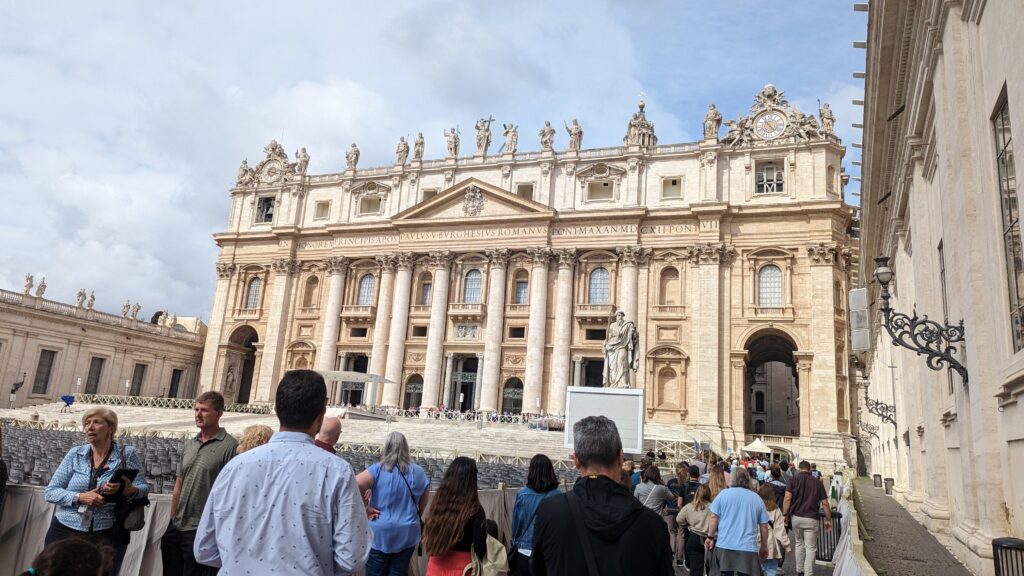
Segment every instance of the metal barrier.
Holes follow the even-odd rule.
[[[115,406],[146,407],[159,408],[186,409],[191,410],[194,406],[194,399],[185,398],[144,397],[117,395],[75,394],[76,401],[83,404],[97,404]],[[243,413],[265,415],[272,413],[272,406],[267,404],[239,404],[227,403],[224,412]]]
[[[832,531],[826,531],[825,526],[825,517],[822,513],[819,518],[819,526],[817,542],[816,560],[827,562],[832,562],[834,557],[835,551],[842,534],[842,522],[843,514],[837,511],[833,511],[831,515],[832,521]]]
[[[1024,576],[1024,540],[1009,537],[994,539],[992,543],[993,547],[993,556],[995,572],[995,576]]]

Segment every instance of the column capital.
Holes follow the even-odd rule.
[[[395,256],[390,254],[383,255],[378,255],[374,257],[383,272],[394,272],[397,262]]]
[[[491,268],[506,268],[508,264],[510,256],[510,250],[502,248],[500,249],[491,249],[486,251],[485,253],[488,259]]]
[[[620,265],[628,266],[636,266],[646,264],[652,253],[652,249],[643,247],[636,245],[627,245],[629,246],[616,247],[615,251],[619,256]]]
[[[223,279],[227,279],[231,277],[234,273],[236,269],[235,264],[227,262],[220,262],[216,264],[216,269],[218,278]]]
[[[530,258],[532,258],[534,268],[542,266],[546,267],[550,262],[552,255],[552,250],[548,247],[540,247],[530,248],[526,251]]]
[[[583,359],[583,357],[581,356],[574,356],[573,355],[572,360],[574,363],[582,363]]]
[[[453,257],[452,252],[447,250],[440,250],[438,251],[432,251],[428,253],[428,257],[431,267],[435,269],[447,269],[451,264]]]
[[[454,357],[454,353],[450,351],[446,351],[444,354],[445,358],[449,359],[449,360],[453,358]]]
[[[795,359],[798,371],[804,372],[808,372],[811,370],[813,361],[813,353],[807,352],[794,352],[793,354]]]
[[[350,262],[349,258],[342,256],[336,256],[324,259],[323,263],[325,270],[329,275],[340,274],[346,273]]]
[[[400,270],[410,270],[413,268],[415,255],[411,252],[399,252],[394,255],[397,269]]]
[[[812,265],[832,265],[836,263],[839,252],[837,244],[833,242],[822,242],[807,246],[808,255],[811,260]]]
[[[574,248],[570,248],[566,249],[557,249],[552,251],[558,262],[558,267],[561,269],[571,269],[576,264],[578,257],[578,251]]]
[[[271,266],[272,270],[277,274],[282,275],[297,275],[301,270],[302,262],[299,260],[287,258],[280,258],[272,261]]]
[[[485,355],[484,354],[483,352],[477,352],[473,354],[476,355],[474,356],[480,360],[483,360]],[[478,367],[478,372],[479,370],[479,365]]]
[[[700,265],[717,264],[729,264],[732,260],[736,252],[733,247],[724,243],[702,243],[689,246],[687,249],[688,256],[692,264]]]

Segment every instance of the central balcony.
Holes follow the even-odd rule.
[[[448,316],[455,321],[472,321],[481,320],[484,316],[484,305],[477,303],[450,303],[448,310]]]
[[[370,323],[374,322],[376,309],[375,306],[353,305],[347,305],[342,308],[341,317],[346,319],[352,323]]]
[[[614,309],[613,305],[607,304],[577,304],[575,308],[575,316],[578,322],[582,324],[605,324],[609,322]]]

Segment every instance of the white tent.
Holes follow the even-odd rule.
[[[754,442],[743,447],[742,450],[749,453],[771,453],[772,449],[765,445],[761,439],[757,438]]]
[[[391,383],[395,383],[378,375],[349,371],[320,371],[321,375],[327,380],[336,380],[348,382],[373,382],[378,383],[382,382]]]

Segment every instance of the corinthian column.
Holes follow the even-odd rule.
[[[443,358],[443,345],[446,322],[446,316],[449,293],[449,270],[453,255],[448,251],[436,251],[429,254],[431,265],[434,270],[431,300],[431,312],[428,330],[428,339],[425,362],[423,393],[421,403],[421,407],[425,409],[432,409],[438,407],[438,396],[441,386],[441,373]],[[422,409],[421,414],[424,418],[428,417],[427,411]]]
[[[385,370],[388,335],[394,285],[394,273],[397,259],[392,255],[376,256],[376,260],[380,266],[379,287],[372,345],[368,373],[383,378]],[[367,404],[371,406],[376,406],[378,401],[378,391],[376,383],[371,382],[369,398]]]
[[[394,282],[395,286],[393,300],[385,376],[389,382],[385,382],[384,393],[382,404],[386,406],[399,406],[402,375],[411,290],[411,275],[413,263],[413,257],[411,253],[406,252],[395,254],[397,271]]]
[[[235,270],[235,265],[230,263],[217,263],[216,268],[218,278],[216,284],[208,331],[204,346],[203,360],[200,371],[199,382],[199,389],[205,392],[215,388],[215,375],[217,367],[218,350],[222,336],[224,318],[227,314],[227,299],[231,278]]]
[[[543,384],[543,373],[546,332],[547,284],[548,268],[551,256],[550,247],[528,249],[528,254],[534,259],[530,280],[530,304],[523,404],[523,413],[537,413],[539,400]]]
[[[547,412],[561,414],[565,411],[566,390],[569,382],[571,358],[570,353],[573,308],[572,295],[573,269],[576,259],[576,249],[561,249],[554,252],[558,260],[558,271],[556,283],[556,297],[551,375],[550,379],[551,383],[547,404]]]
[[[334,369],[336,360],[338,332],[344,287],[349,261],[344,257],[330,257],[325,260],[326,272],[329,278],[328,285],[329,290],[324,320],[321,344],[317,364],[317,369],[322,372]]]
[[[490,359],[484,368],[482,376],[480,408],[485,411],[493,411],[497,409],[501,360],[501,344],[503,339],[504,313],[506,289],[506,278],[509,250],[505,249],[487,250],[489,262],[488,285],[488,296],[486,314],[487,318],[485,338],[484,357]]]
[[[274,274],[264,349],[254,401],[264,403],[272,401],[280,364],[283,341],[284,329],[288,316],[288,297],[290,290],[292,277],[301,271],[301,262],[292,259],[282,258],[273,261],[271,266]]]
[[[619,254],[621,282],[619,309],[625,313],[625,320],[637,322],[638,292],[637,288],[638,282],[638,265],[649,257],[652,249],[636,246],[626,246],[617,248],[615,253]]]

